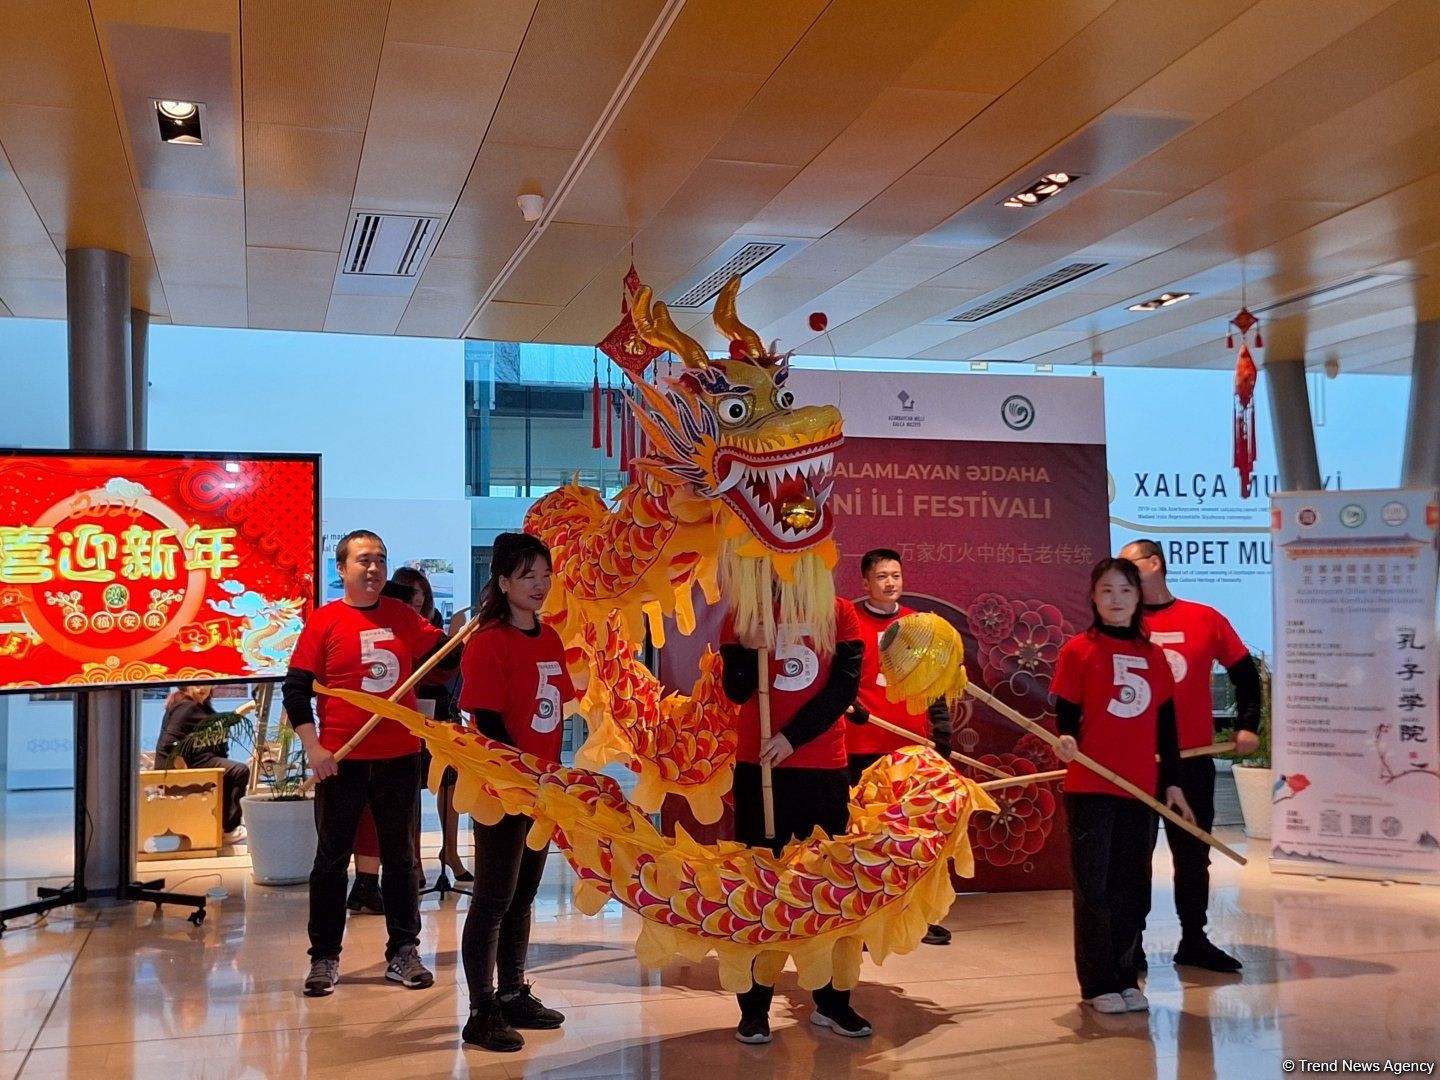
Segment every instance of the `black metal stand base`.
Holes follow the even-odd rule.
[[[9,921],[32,915],[43,914],[60,907],[77,905],[92,899],[101,899],[112,896],[122,902],[150,902],[159,905],[189,906],[196,909],[186,918],[194,925],[200,925],[205,920],[207,900],[206,896],[165,892],[163,878],[144,882],[132,882],[115,890],[88,890],[73,885],[60,888],[42,887],[37,888],[37,901],[0,910],[0,937],[7,931]]]
[[[448,875],[447,869],[442,862],[439,876],[433,886],[420,892],[418,896],[423,897],[433,894],[438,896],[443,903],[446,893],[455,893],[468,896],[472,895],[472,891],[452,883]]]

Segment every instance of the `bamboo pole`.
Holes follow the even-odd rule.
[[[771,719],[769,649],[763,647],[758,650],[758,702],[761,744],[763,748],[772,736]],[[762,803],[763,817],[766,839],[774,840],[776,833],[772,765],[761,763]]]
[[[1233,752],[1236,748],[1236,744],[1233,740],[1214,744],[1209,746],[1193,748],[1181,751],[1180,756],[1183,760],[1201,757],[1218,755]]]
[[[1073,760],[1106,779],[1153,809],[1165,818],[1240,864],[1245,865],[1247,860],[1210,834],[1182,817],[1125,778],[1083,754],[1077,753]],[[1059,737],[974,685],[966,686],[966,692],[1002,716],[1058,749]]]
[[[867,723],[885,732],[907,740],[914,744],[936,749],[934,742],[906,729],[871,716]],[[955,761],[997,778],[1008,777],[1008,773],[953,750],[949,756]]]
[[[1058,770],[1029,774],[1021,774],[1005,778],[982,782],[977,785],[980,789],[989,790],[1007,787],[1047,782],[1065,778],[1068,770]]]
[[[478,613],[457,633],[449,638],[437,651],[415,670],[407,680],[391,694],[387,700],[392,703],[396,702],[412,689],[418,682],[458,645],[468,638],[477,626],[480,618]],[[348,756],[359,743],[377,726],[381,719],[380,714],[372,714],[368,721],[333,755],[337,762]],[[300,794],[306,794],[314,788],[316,782],[313,775],[302,784]]]

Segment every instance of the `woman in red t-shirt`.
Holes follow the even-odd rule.
[[[466,645],[461,663],[463,682],[459,703],[482,735],[544,759],[559,761],[564,705],[577,697],[566,670],[563,645],[557,633],[540,622],[538,614],[551,588],[551,556],[540,539],[523,533],[504,533],[495,539],[489,580],[480,600],[480,625]],[[462,959],[469,990],[470,1016],[462,1031],[462,1040],[496,1052],[518,1051],[525,1043],[517,1028],[556,1029],[564,1022],[563,1014],[543,1006],[524,979],[533,904],[542,876],[549,847],[535,852],[525,844],[533,819],[512,813],[493,825],[474,824],[476,883],[462,935]]]
[[[1171,808],[1193,822],[1193,815],[1178,784],[1179,754],[1174,705],[1174,682],[1163,651],[1143,634],[1139,569],[1129,560],[1109,558],[1097,562],[1091,574],[1092,627],[1068,641],[1060,652],[1053,684],[1060,733],[1059,757],[1071,763],[1064,784],[1071,853],[1076,967],[1084,1002],[1103,1014],[1147,1010],[1149,1002],[1138,986],[1138,945],[1150,904],[1150,863],[1158,819],[1150,808],[1073,759],[1078,750],[1146,791],[1161,792]]]

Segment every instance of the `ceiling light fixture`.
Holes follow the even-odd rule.
[[[1176,293],[1166,292],[1160,296],[1128,307],[1128,311],[1147,313],[1182,302],[1191,298],[1193,294],[1185,292]]]
[[[195,102],[169,99],[153,99],[158,126],[159,138],[166,143],[184,145],[203,145],[202,123],[203,105]]]
[[[545,210],[545,200],[543,196],[537,193],[523,193],[516,196],[516,201],[526,222],[533,222],[539,220]]]
[[[1013,194],[1003,201],[1002,205],[1009,208],[1018,208],[1035,207],[1045,200],[1057,195],[1074,180],[1078,179],[1078,175],[1060,171],[1046,174],[1022,190]]]

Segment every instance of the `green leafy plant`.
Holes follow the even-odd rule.
[[[1243,767],[1271,768],[1271,711],[1272,671],[1264,653],[1253,653],[1252,657],[1260,674],[1261,694],[1260,719],[1257,731],[1259,746],[1253,753],[1243,756],[1233,753],[1221,756]],[[1235,738],[1236,728],[1232,727],[1220,731],[1220,741],[1228,741]]]
[[[253,713],[225,712],[206,717],[183,739],[178,742],[164,760],[165,769],[173,768],[178,760],[193,757],[196,751],[211,749],[233,741],[259,769],[259,780],[262,787],[268,785],[271,796],[277,801],[300,800],[308,797],[300,790],[309,772],[303,744],[282,714],[274,740],[263,740],[260,724]]]

